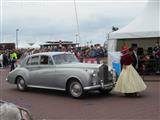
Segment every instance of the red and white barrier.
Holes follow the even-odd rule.
[[[87,63],[96,64],[98,63],[98,59],[100,60],[99,61],[100,64],[104,64],[102,63],[107,62],[107,58],[106,57],[104,58],[99,58],[97,59],[98,58],[83,58],[83,63]]]
[[[83,63],[89,63],[96,64],[97,62],[95,58],[84,58],[83,61]]]

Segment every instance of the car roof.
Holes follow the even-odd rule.
[[[41,55],[50,55],[51,56],[63,54],[72,54],[69,52],[42,52],[40,53],[33,54],[30,56]]]

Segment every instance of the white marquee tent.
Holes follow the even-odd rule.
[[[129,47],[134,43],[139,44],[137,45],[145,48],[149,47],[153,47],[154,46],[156,42],[160,42],[160,26],[159,22],[160,18],[160,0],[149,0],[143,13],[132,21],[132,22],[123,28],[117,31],[113,32],[109,34],[108,44],[108,48],[110,51],[119,50],[122,46],[124,43],[124,42],[128,44],[129,46]],[[150,45],[152,46],[147,46]]]

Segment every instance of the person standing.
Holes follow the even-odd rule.
[[[160,47],[158,43],[156,43],[156,45],[153,50],[153,54],[155,59],[155,68],[156,74],[160,74]]]
[[[6,51],[3,55],[3,66],[6,67],[7,67],[9,63],[8,58],[6,54]]]
[[[127,97],[128,95],[131,96],[129,95],[139,96],[138,92],[145,90],[147,87],[140,76],[135,69],[132,64],[134,60],[133,55],[132,57],[131,53],[127,47],[124,47],[122,50],[122,55],[120,60],[122,68],[122,70],[119,77],[114,89],[114,91],[124,93]]]
[[[132,46],[131,51],[132,49],[132,54],[133,60],[132,64],[135,69],[138,70],[139,62],[137,52],[137,46]]]
[[[15,63],[17,59],[17,54],[14,50],[10,55],[11,59],[11,70],[10,71],[14,70],[15,68]]]
[[[3,53],[0,53],[0,68],[3,68]]]

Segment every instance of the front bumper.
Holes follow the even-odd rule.
[[[91,86],[84,87],[84,90],[91,90],[102,89],[106,90],[104,89],[110,89],[114,87],[115,85],[115,83],[108,83],[110,84],[102,85],[104,84]]]
[[[14,85],[15,81],[14,77],[12,77],[9,75],[8,75],[5,80],[9,83],[13,83]]]

